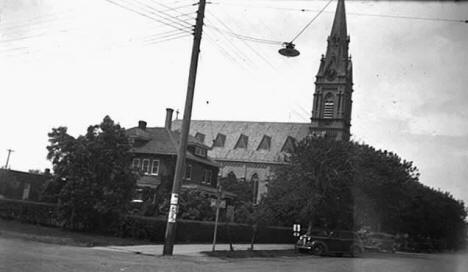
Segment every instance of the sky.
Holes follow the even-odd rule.
[[[55,127],[66,126],[73,136],[85,133],[87,126],[99,123],[107,115],[126,128],[137,126],[138,120],[146,120],[149,126],[163,126],[166,107],[183,110],[187,85],[192,39],[186,26],[194,23],[195,7],[192,0],[0,0],[0,128],[0,165],[5,163],[9,149],[13,149],[10,159],[10,168],[20,170],[52,168],[47,156],[48,133]],[[449,192],[468,203],[468,68],[468,24],[456,20],[468,20],[468,2],[410,1],[346,1],[347,20],[354,74],[353,110],[351,134],[354,140],[396,153],[419,168],[421,183]],[[332,2],[294,42],[301,55],[297,58],[286,58],[278,54],[282,42],[290,41],[329,1],[267,0],[213,0],[207,5],[192,117],[193,119],[296,122],[308,122],[311,114],[315,79],[321,55],[325,53],[327,37],[330,33],[336,2]]]

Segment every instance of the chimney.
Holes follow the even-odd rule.
[[[172,118],[173,112],[174,110],[170,108],[166,108],[166,113],[165,128],[169,130],[171,130],[172,122]]]
[[[138,123],[138,128],[143,129],[141,130],[146,130],[147,123],[144,121],[140,120]]]

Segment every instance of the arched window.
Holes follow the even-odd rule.
[[[323,114],[323,118],[326,119],[332,119],[334,116],[334,97],[331,93],[327,94],[324,101]]]

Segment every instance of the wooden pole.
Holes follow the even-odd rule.
[[[176,220],[178,208],[178,198],[184,172],[187,146],[188,134],[189,133],[194,93],[196,78],[202,33],[206,0],[200,0],[197,14],[192,51],[189,75],[187,91],[183,118],[181,136],[178,152],[175,173],[172,190],[169,212],[165,235],[165,242],[163,250],[163,255],[172,255],[176,232]]]

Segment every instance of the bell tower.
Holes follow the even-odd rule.
[[[326,54],[322,56],[319,70],[316,76],[312,115],[311,122],[311,133],[315,135],[333,138],[337,140],[349,140],[350,136],[353,83],[352,74],[352,65],[351,58],[348,53],[348,49],[350,40],[347,34],[347,29],[344,0],[338,0],[337,6],[331,33],[327,40],[327,47]]]

